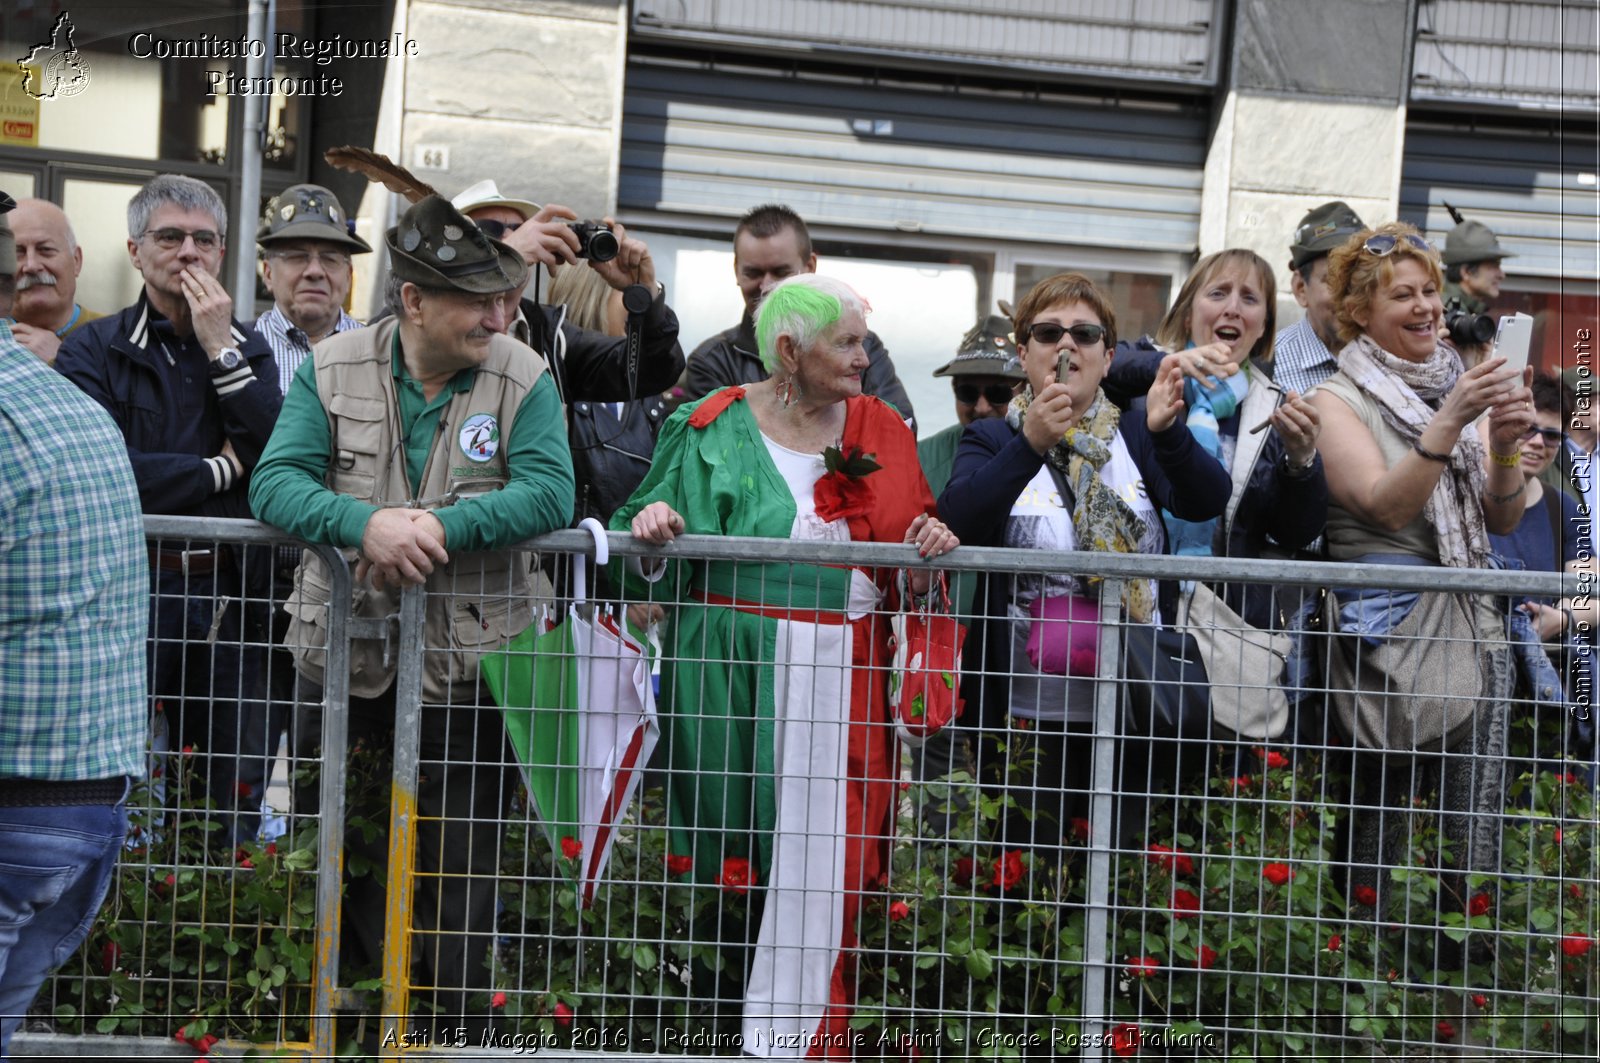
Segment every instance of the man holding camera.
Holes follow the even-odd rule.
[[[537,286],[526,296],[521,285],[507,293],[506,329],[512,337],[545,355],[558,393],[564,405],[579,401],[623,401],[662,393],[674,385],[686,365],[678,337],[678,320],[666,302],[647,247],[610,218],[601,223],[579,222],[570,208],[552,204],[543,206],[501,195],[494,180],[483,180],[454,197],[451,204],[487,234],[519,252],[528,267],[582,266],[585,260],[614,289],[622,291],[629,314],[627,336],[614,337],[566,323],[565,307],[548,307],[537,302]]]
[[[1499,297],[1505,274],[1500,262],[1515,255],[1499,245],[1495,233],[1482,223],[1470,219],[1461,221],[1446,236],[1441,258],[1445,269],[1445,284],[1442,294],[1448,310],[1454,303],[1470,314],[1483,315],[1488,313],[1492,301]]]

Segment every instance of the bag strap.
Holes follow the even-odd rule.
[[[1553,557],[1556,571],[1563,571],[1565,552],[1563,538],[1564,515],[1561,500],[1561,492],[1547,485],[1543,485],[1543,501],[1549,521],[1554,552]]]

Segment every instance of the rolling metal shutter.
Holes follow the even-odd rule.
[[[1494,230],[1502,244],[1520,256],[1508,264],[1515,273],[1574,278],[1600,277],[1596,240],[1600,235],[1600,198],[1596,186],[1596,172],[1600,159],[1600,142],[1591,134],[1558,133],[1553,130],[1517,133],[1413,123],[1407,129],[1400,198],[1400,217],[1421,227],[1439,247],[1453,224],[1442,203],[1446,201]]]
[[[757,203],[787,203],[812,223],[1022,241],[1030,240],[1193,253],[1197,246],[1208,105],[1198,100],[1123,101],[962,89],[935,84],[891,85],[856,77],[785,76],[636,59],[630,61],[626,84],[619,200],[625,209],[734,218]]]

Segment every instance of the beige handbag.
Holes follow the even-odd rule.
[[[1441,592],[1423,592],[1410,613],[1379,647],[1368,646],[1358,635],[1333,634],[1329,651],[1329,704],[1338,723],[1360,748],[1392,752],[1439,751],[1453,748],[1471,730],[1488,683],[1488,655],[1474,621],[1475,597]],[[1331,593],[1326,602],[1328,631],[1338,632],[1339,605]]]
[[[1286,634],[1258,629],[1246,622],[1205,584],[1196,580],[1193,590],[1180,605],[1178,627],[1192,636],[1198,645],[1210,686],[1212,721],[1244,737],[1271,740],[1284,733],[1289,719],[1289,705],[1282,683],[1293,641]]]

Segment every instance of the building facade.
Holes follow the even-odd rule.
[[[210,180],[232,205],[306,179],[334,186],[374,243],[398,211],[392,196],[321,162],[326,146],[356,142],[390,154],[447,195],[488,176],[507,194],[570,206],[582,217],[614,216],[648,238],[690,345],[738,318],[729,239],[735,218],[759,202],[787,202],[811,222],[825,269],[864,292],[928,429],[948,420],[949,398],[930,376],[976,317],[1060,268],[1082,269],[1111,291],[1124,335],[1151,330],[1197,256],[1232,245],[1254,248],[1278,267],[1281,322],[1299,314],[1287,296],[1287,248],[1295,221],[1314,204],[1343,198],[1369,221],[1405,218],[1439,241],[1450,226],[1444,202],[1491,226],[1513,252],[1502,307],[1538,317],[1537,360],[1551,367],[1600,309],[1600,4],[1593,0],[652,0],[387,0],[344,4],[187,0],[159,4],[29,0],[0,17],[0,60],[31,57],[47,99],[23,91],[20,66],[0,68],[0,189],[63,202],[85,248],[84,302],[107,309],[132,299],[120,214],[133,185],[164,169]],[[360,261],[356,313],[368,309],[382,254]],[[234,220],[230,255],[251,254],[254,217]],[[262,128],[251,135],[250,88],[260,86]],[[53,32],[64,14],[76,29],[71,48]],[[74,49],[88,76],[72,82]]]

